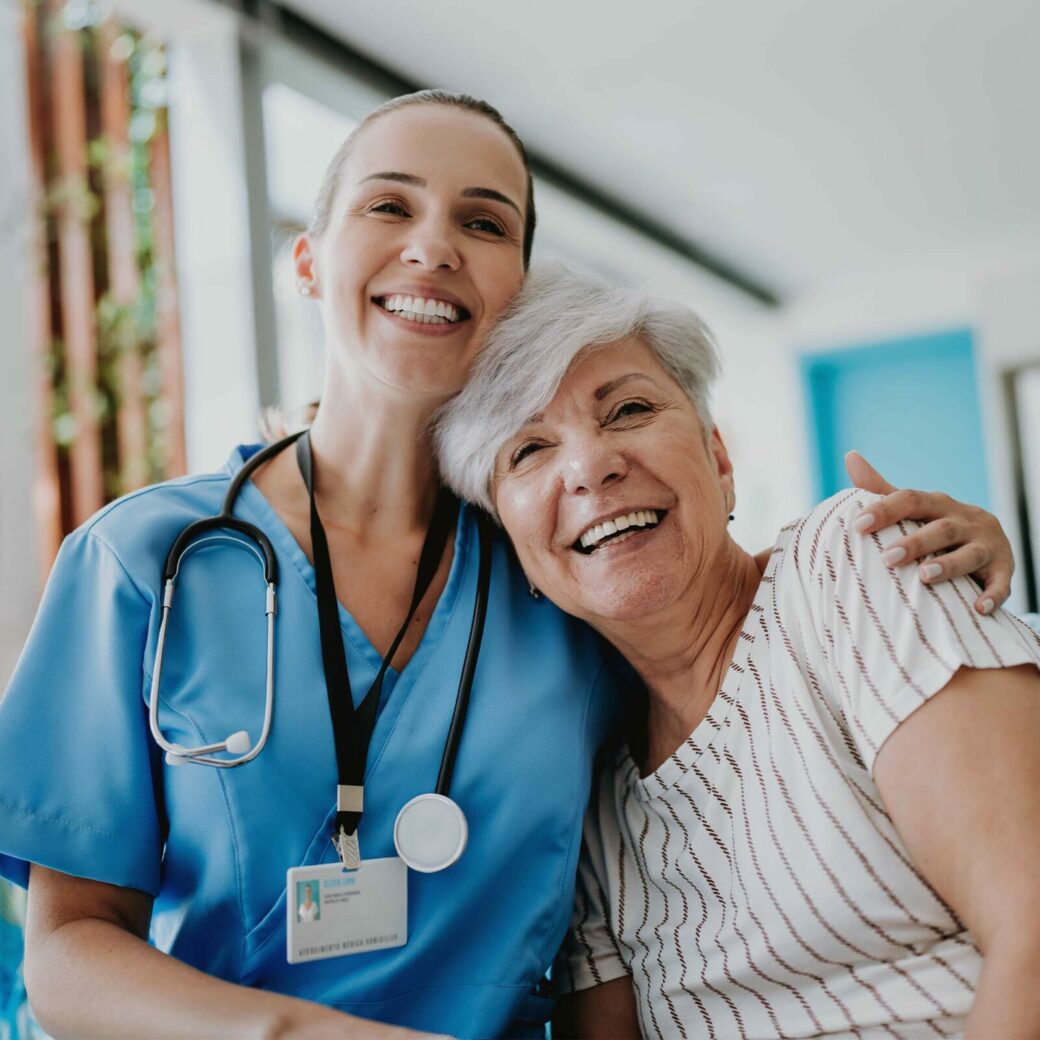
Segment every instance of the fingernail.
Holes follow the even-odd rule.
[[[890,566],[899,562],[906,556],[906,551],[904,547],[897,546],[888,549],[881,553],[881,559],[885,564]]]
[[[994,609],[995,605],[993,600],[989,598],[982,601],[982,609],[984,614],[990,614]]]
[[[919,575],[922,580],[929,580],[938,576],[942,573],[942,566],[936,563],[927,563],[920,566],[919,571]]]
[[[852,529],[859,533],[863,533],[874,524],[874,516],[869,513],[863,513],[852,522]]]

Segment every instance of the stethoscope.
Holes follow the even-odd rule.
[[[231,514],[243,483],[263,464],[295,441],[299,466],[310,496],[312,545],[323,662],[337,757],[336,817],[332,839],[345,868],[356,869],[361,861],[356,832],[364,809],[363,780],[367,753],[384,676],[438,567],[448,535],[453,527],[457,502],[446,491],[441,494],[421,553],[412,604],[372,684],[356,710],[351,693],[327,542],[315,502],[313,486],[313,462],[308,431],[299,431],[257,452],[239,470],[229,486],[219,514],[192,522],[180,532],[168,552],[163,569],[162,610],[150,693],[149,720],[151,734],[171,765],[199,764],[223,769],[239,766],[255,759],[266,745],[272,723],[274,686],[274,635],[278,566],[272,543],[260,528]],[[247,730],[236,731],[220,742],[188,747],[165,740],[158,719],[161,673],[176,580],[185,557],[216,538],[256,555],[264,571],[267,632],[264,720],[259,738],[254,745]],[[463,730],[484,629],[490,583],[490,521],[478,511],[479,573],[471,626],[454,707],[435,789],[412,798],[398,812],[393,833],[398,856],[412,869],[426,873],[442,870],[459,860],[468,842],[468,823],[460,807],[448,794]],[[225,531],[235,531],[242,539],[219,535]],[[221,752],[233,757],[217,758]]]

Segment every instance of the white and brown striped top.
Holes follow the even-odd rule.
[[[747,619],[726,679],[707,716],[662,768],[643,779],[626,749],[608,766],[588,816],[573,925],[555,974],[561,990],[583,989],[630,973],[633,979],[644,1037],[953,1036],[962,1030],[980,968],[980,955],[961,922],[917,871],[880,798],[871,773],[878,750],[895,728],[964,666],[987,668],[1040,661],[1040,639],[1003,611],[984,619],[972,609],[977,590],[965,579],[930,587],[918,581],[915,568],[889,570],[878,556],[900,533],[894,527],[872,537],[850,532],[850,520],[875,497],[857,491],[840,493],[782,531]]]

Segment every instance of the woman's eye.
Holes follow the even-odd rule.
[[[386,213],[398,216],[408,216],[407,211],[401,203],[394,201],[384,201],[372,207],[368,212],[375,212]]]
[[[465,226],[474,230],[494,234],[498,236],[503,236],[505,232],[502,226],[496,221],[487,217],[477,217],[468,221]]]
[[[535,442],[527,442],[516,449],[510,458],[510,467],[514,468],[521,463],[524,459],[538,451],[543,446]]]
[[[623,402],[610,415],[609,421],[613,421],[631,416],[650,412],[654,409],[645,401],[637,400]]]

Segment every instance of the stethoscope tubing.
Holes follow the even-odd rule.
[[[224,498],[220,514],[198,520],[186,526],[178,535],[167,554],[163,569],[163,602],[149,700],[149,727],[154,740],[172,763],[205,765],[223,769],[236,767],[254,760],[264,748],[270,733],[273,718],[275,625],[278,573],[277,557],[269,538],[257,527],[231,514],[241,485],[262,464],[298,438],[305,431],[298,431],[257,452],[235,475]],[[215,758],[212,753],[227,750],[227,741],[188,747],[173,744],[164,737],[158,723],[158,711],[168,622],[172,609],[176,581],[183,558],[206,542],[197,540],[200,535],[219,530],[234,530],[250,541],[244,543],[232,538],[226,539],[257,556],[264,572],[266,586],[265,607],[267,635],[264,721],[259,739],[247,752],[232,758]]]
[[[436,794],[447,797],[450,789],[455,763],[468,710],[471,692],[486,620],[491,562],[489,522],[484,514],[478,512],[479,550],[479,566],[476,599],[458,692],[435,789]]]
[[[267,635],[264,721],[259,739],[249,751],[237,757],[225,759],[214,758],[211,753],[226,749],[225,741],[189,748],[168,742],[159,727],[158,718],[162,664],[164,655],[167,627],[174,595],[174,580],[171,576],[166,582],[149,699],[149,725],[155,743],[168,755],[181,759],[183,764],[209,765],[218,768],[230,768],[242,765],[255,759],[265,747],[270,732],[273,716],[274,672],[274,641],[276,606],[276,591],[273,584],[267,584],[265,613],[267,617]]]

